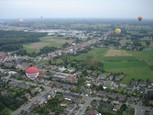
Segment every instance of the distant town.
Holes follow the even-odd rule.
[[[77,20],[71,19],[68,20],[64,19],[56,20],[42,19],[43,18],[35,20],[20,20],[0,20],[0,115],[153,115],[153,30],[153,23],[149,20],[142,21],[138,20],[113,20],[75,19]],[[115,33],[116,28],[120,28],[120,33]]]

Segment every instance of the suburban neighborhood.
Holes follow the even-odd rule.
[[[130,28],[134,28],[133,30],[125,32],[123,31],[122,35],[114,35],[114,31],[112,25],[107,25],[100,27],[93,24],[93,26],[84,27],[83,25],[76,27],[72,24],[71,27],[67,27],[67,25],[61,24],[58,28],[54,26],[50,29],[43,29],[39,27],[32,26],[32,28],[26,26],[30,23],[21,23],[23,27],[16,26],[12,25],[17,23],[13,23],[9,25],[0,24],[0,31],[5,31],[5,32],[14,30],[18,32],[23,30],[23,33],[16,33],[19,34],[28,33],[40,34],[39,37],[45,36],[46,41],[49,42],[48,39],[55,39],[54,36],[59,41],[64,39],[69,41],[63,42],[60,47],[49,47],[51,46],[37,47],[30,55],[24,48],[32,46],[28,45],[23,46],[22,51],[0,51],[0,95],[1,115],[8,115],[11,110],[11,115],[153,115],[153,80],[146,76],[142,77],[133,69],[128,69],[132,75],[127,72],[122,71],[122,67],[126,66],[126,68],[133,67],[129,64],[136,64],[132,66],[137,67],[145,65],[146,73],[152,71],[147,65],[151,60],[151,58],[143,59],[143,56],[140,58],[133,57],[134,53],[139,53],[145,51],[151,52],[152,50],[153,37],[146,34],[140,34],[135,32],[135,29],[133,25],[123,25],[127,30]],[[152,27],[145,25],[149,32],[151,32]],[[139,40],[138,44],[130,38],[134,38]],[[146,36],[149,42],[143,41]],[[121,68],[115,72],[116,67],[120,67]],[[126,65],[117,65],[121,62]],[[40,52],[37,52],[37,48],[39,48]],[[137,37],[141,37],[143,39],[138,39]],[[88,54],[94,52],[94,55]],[[147,74],[152,76],[152,73]],[[116,61],[116,65],[113,65]]]

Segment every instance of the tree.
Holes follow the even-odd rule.
[[[21,49],[15,54],[23,56],[26,55],[27,55],[27,51],[25,49]]]
[[[56,47],[52,47],[46,46],[41,49],[40,50],[39,54],[46,53],[44,54],[55,51],[57,48]]]
[[[0,103],[0,111],[2,111],[5,107],[6,106],[2,103]]]
[[[69,46],[70,44],[67,42],[63,44],[62,47],[63,48],[65,48]]]
[[[49,59],[48,62],[51,66],[52,63],[52,59]]]
[[[145,41],[145,42],[148,48],[149,44],[150,46],[150,41]]]
[[[68,55],[67,54],[63,54],[62,57],[62,59],[64,66],[67,66],[68,62]]]
[[[11,115],[8,109],[6,107],[5,110],[4,108],[0,114],[3,115]]]
[[[96,90],[98,91],[99,90],[103,90],[103,86],[101,85],[99,85]]]
[[[82,73],[84,76],[87,76],[88,74],[87,70],[83,70]]]
[[[99,70],[103,69],[103,64],[100,59],[96,56],[90,55],[89,54],[86,58],[85,62],[84,60],[84,65],[88,67],[89,69],[94,70],[101,69]]]
[[[126,104],[123,104],[120,109],[117,113],[117,115],[123,115],[123,111],[125,111],[127,107]]]

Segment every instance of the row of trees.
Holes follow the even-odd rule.
[[[40,54],[45,53],[45,54],[51,52],[55,51],[57,48],[56,47],[52,47],[46,46],[41,49],[40,50],[39,54],[40,52]]]
[[[55,51],[57,48],[56,47],[52,47],[46,46],[41,49],[40,50],[38,53],[34,52],[33,53],[29,53],[26,51],[27,50],[22,47],[20,47],[20,49],[15,53],[18,55],[24,56],[25,55],[34,56],[32,57],[43,54],[47,54],[47,53]]]

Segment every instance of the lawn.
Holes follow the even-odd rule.
[[[40,40],[42,41],[38,42],[37,42],[29,44],[25,44],[23,45],[25,49],[26,49],[28,53],[31,53],[35,51],[36,52],[37,52],[42,48],[46,46],[50,46],[59,48],[65,43],[70,43],[73,41],[71,40],[67,40],[63,37],[51,36],[44,36],[46,37],[41,37]]]
[[[112,72],[122,72],[126,74],[125,78],[122,81],[122,83],[129,83],[132,78],[136,79],[140,79],[144,80],[148,79],[153,82],[153,71],[148,67],[152,65],[153,65],[153,52],[152,50],[148,51],[127,51],[133,56],[105,56],[105,55],[109,50],[110,49],[102,48],[94,48],[94,49],[90,51],[87,53],[80,54],[79,56],[75,56],[70,59],[85,60],[86,60],[87,57],[91,55],[92,55],[94,59],[102,61],[104,63],[104,67],[105,71]]]

